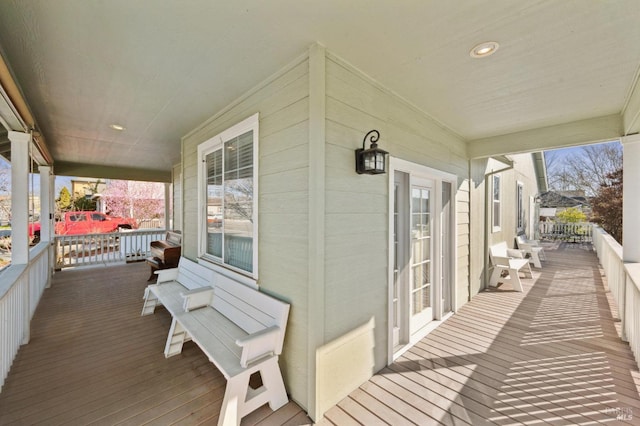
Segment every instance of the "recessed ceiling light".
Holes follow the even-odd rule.
[[[484,42],[479,44],[472,48],[470,52],[470,56],[474,58],[482,58],[490,56],[498,50],[499,46],[498,42],[489,41],[491,42]]]
[[[121,125],[117,124],[110,124],[109,127],[113,129],[118,131],[122,131],[125,130],[125,127]]]

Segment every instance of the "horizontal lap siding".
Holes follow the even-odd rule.
[[[457,239],[457,262],[456,269],[457,287],[456,300],[458,309],[469,300],[469,286],[470,278],[469,271],[471,246],[470,245],[471,232],[470,209],[470,179],[465,179],[459,184],[456,196],[456,208],[457,215],[456,219]],[[467,167],[463,176],[467,176]]]
[[[515,237],[517,233],[517,182],[524,184],[524,211],[525,225],[528,225],[530,214],[529,198],[535,196],[538,192],[538,186],[532,154],[526,154],[508,155],[514,166],[510,167],[494,159],[477,159],[471,161],[471,178],[473,182],[472,189],[471,216],[475,221],[471,224],[472,230],[472,258],[470,282],[471,297],[477,295],[484,285],[484,272],[490,272],[485,270],[485,248],[498,242],[505,241],[509,247],[515,247]],[[499,231],[493,232],[492,223],[492,205],[486,206],[487,190],[492,192],[492,180],[485,175],[493,170],[500,170],[506,169],[498,174],[501,178],[501,226]],[[487,234],[485,239],[485,224],[487,228]]]
[[[468,210],[469,190],[466,178],[468,172],[464,142],[427,116],[338,59],[329,55],[327,59],[326,142],[326,200],[325,273],[326,277],[325,306],[325,342],[329,343],[344,336],[373,319],[374,329],[374,364],[371,373],[384,367],[387,361],[388,245],[388,184],[389,174],[377,175],[359,175],[355,173],[354,150],[362,146],[362,139],[370,129],[380,130],[379,146],[394,156],[459,176],[456,198],[458,213],[458,244],[469,244]],[[468,290],[468,247],[458,247],[458,291],[466,301]]]
[[[286,69],[280,74],[252,91],[188,135],[183,140],[184,178],[184,238],[183,253],[194,260],[198,256],[197,239],[197,146],[201,143],[254,114],[259,112],[259,196],[258,200],[259,222],[259,285],[266,291],[291,303],[291,308],[281,365],[288,390],[294,399],[306,406],[307,390],[307,330],[308,210],[308,61],[304,59]]]

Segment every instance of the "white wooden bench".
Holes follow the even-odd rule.
[[[519,249],[525,250],[525,254],[530,255],[530,261],[538,268],[542,268],[541,260],[545,260],[545,254],[543,248],[539,244],[538,240],[528,240],[525,235],[518,235],[516,238],[516,243]]]
[[[153,314],[157,305],[163,305],[173,316],[184,311],[182,294],[192,294],[192,304],[198,302],[202,306],[208,305],[213,293],[213,287],[215,283],[215,272],[203,266],[184,257],[181,257],[177,268],[154,271],[158,276],[156,284],[148,285],[145,290],[142,316]]]
[[[210,305],[202,307],[200,295],[191,293],[184,295],[184,305],[185,311],[174,315],[167,342],[170,349],[166,356],[176,355],[181,352],[183,342],[189,339],[196,343],[228,380],[220,414],[218,425],[237,425],[243,417],[268,402],[272,411],[284,406],[288,400],[278,360],[282,350],[290,305],[257,290],[232,280],[221,280],[215,284]],[[263,385],[257,389],[252,389],[249,385],[250,376],[256,372],[260,373]]]
[[[522,250],[508,248],[504,241],[491,246],[489,250],[490,261],[493,267],[493,271],[490,278],[490,286],[497,286],[498,282],[510,282],[516,291],[522,292],[523,289],[519,274],[522,270],[525,276],[532,277],[532,273],[529,264],[529,260],[525,258]],[[504,271],[508,272],[508,277],[502,277]]]

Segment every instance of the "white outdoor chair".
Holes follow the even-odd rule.
[[[532,272],[529,265],[529,260],[524,257],[524,250],[508,249],[506,242],[503,241],[490,247],[489,252],[490,260],[493,267],[493,271],[490,280],[489,286],[497,286],[498,282],[511,282],[515,291],[523,292],[523,287],[519,275],[520,271],[524,273],[526,277],[532,278]],[[508,276],[503,277],[503,272],[508,272]]]
[[[516,236],[516,244],[519,249],[524,250],[525,254],[529,256],[530,262],[534,264],[534,266],[538,268],[542,268],[541,260],[547,260],[542,245],[541,247],[538,240],[528,240],[524,234]]]

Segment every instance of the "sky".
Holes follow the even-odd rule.
[[[545,151],[545,154],[549,153],[553,153],[553,154],[558,156],[558,161],[560,161],[567,157],[577,155],[585,145],[580,146],[557,149]],[[620,144],[620,142],[608,142],[601,144],[592,144],[595,145],[600,145],[612,143],[615,144]]]

